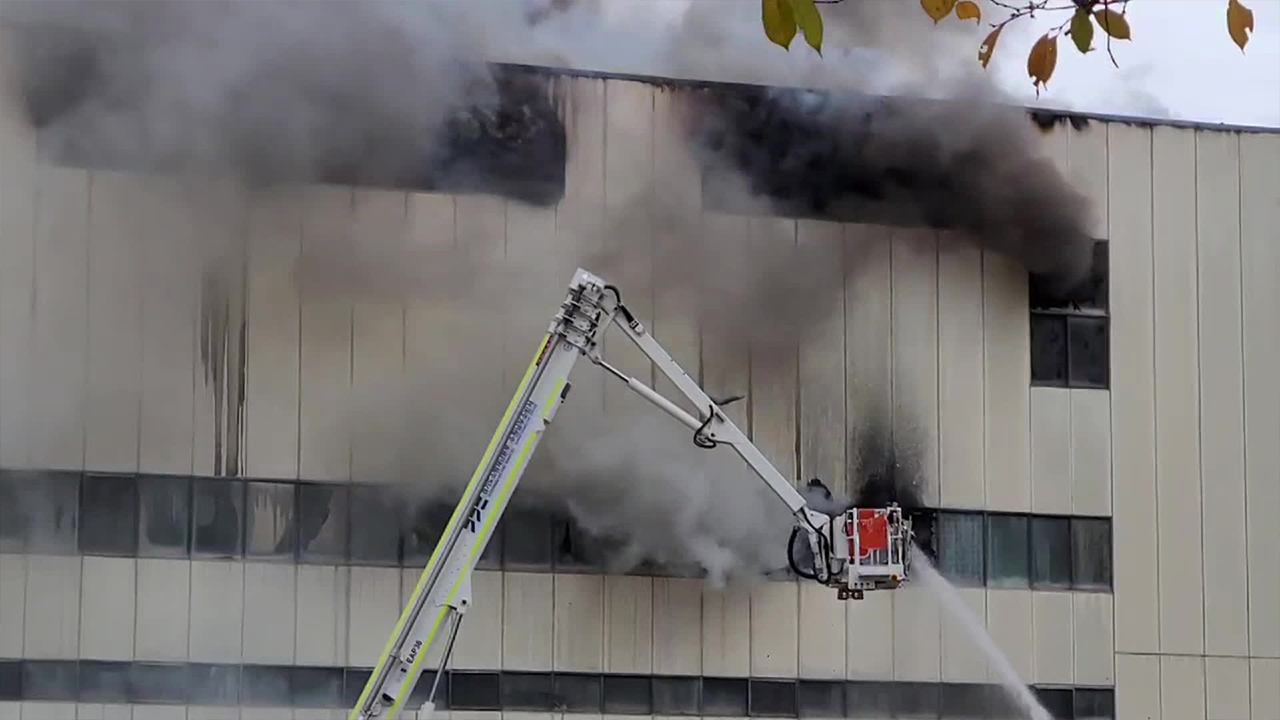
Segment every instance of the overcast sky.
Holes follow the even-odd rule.
[[[1082,56],[1065,37],[1061,43],[1057,68],[1048,90],[1038,100],[1026,72],[1026,55],[1035,37],[1065,17],[1061,14],[1021,20],[1004,32],[989,70],[1005,90],[1024,103],[1093,112],[1244,125],[1280,126],[1280,0],[1242,0],[1255,14],[1255,30],[1244,54],[1230,40],[1225,22],[1227,0],[1131,0],[1128,10],[1133,36],[1131,42],[1112,44],[1120,68],[1113,67],[1107,53],[1098,51]],[[675,19],[689,4],[716,0],[606,0],[606,14],[637,33]],[[742,5],[741,13],[758,23],[759,0],[733,0]],[[761,31],[760,53],[783,52],[765,42]],[[858,0],[862,2],[900,2],[916,6],[918,0]],[[970,55],[956,60],[976,63],[976,42]],[[996,11],[989,1],[978,0],[987,12]],[[982,28],[974,27],[977,39],[985,34],[987,17]],[[1103,47],[1100,31],[1094,46]],[[835,56],[835,47],[826,52],[829,60]],[[799,40],[790,55],[798,55]]]

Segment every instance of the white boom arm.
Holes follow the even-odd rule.
[[[566,295],[449,521],[397,623],[382,655],[348,720],[392,720],[403,707],[423,671],[422,662],[445,626],[450,629],[435,681],[439,683],[470,600],[470,578],[477,559],[482,555],[543,433],[570,389],[568,378],[579,356],[584,356],[624,382],[628,387],[691,429],[698,447],[731,446],[792,512],[798,529],[805,533],[812,556],[812,575],[805,576],[839,588],[843,597],[861,597],[862,590],[896,586],[906,578],[905,542],[911,532],[896,507],[885,510],[851,510],[835,520],[808,507],[803,497],[626,309],[616,288],[583,269],[577,269]],[[599,349],[603,334],[614,322],[701,413],[699,418],[692,415],[644,383],[605,362]],[[872,513],[889,533],[868,534],[856,513]],[[435,686],[425,707],[433,708]]]

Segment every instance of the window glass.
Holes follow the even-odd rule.
[[[1069,358],[1069,381],[1072,387],[1107,388],[1109,378],[1109,350],[1108,323],[1106,317],[1074,316],[1069,319],[1068,328]]]
[[[602,678],[598,675],[594,675],[557,672],[554,677],[554,689],[559,709],[566,713],[598,714],[602,712]]]
[[[434,500],[417,502],[408,513],[404,531],[404,565],[411,567],[425,567],[436,545],[442,536],[455,508],[455,504]],[[501,523],[495,533],[500,535]]]
[[[654,715],[699,715],[701,711],[701,685],[700,678],[694,677],[654,677],[652,682],[653,704]]]
[[[321,483],[302,483],[298,489],[298,557],[301,562],[324,564],[341,564],[347,562],[347,542],[348,488],[344,485]]]
[[[450,683],[450,708],[462,710],[500,710],[499,674],[495,672],[452,672],[448,675]]]
[[[748,705],[748,680],[739,678],[703,678],[703,708],[702,715],[707,716],[720,716],[743,717],[747,715]]]
[[[335,667],[295,667],[290,668],[290,688],[293,706],[304,708],[327,708],[336,707],[342,704],[343,669]]]
[[[555,523],[555,515],[545,506],[519,502],[514,497],[501,521],[504,526],[503,553],[503,568],[509,570],[551,570],[553,561],[553,531]]]
[[[87,474],[81,484],[79,546],[81,553],[92,554],[135,556],[137,552],[137,516],[138,496],[137,479],[133,476]]]
[[[105,703],[129,703],[130,687],[130,668],[129,663],[83,660],[79,663],[78,698],[80,702]]]
[[[1074,586],[1086,589],[1110,589],[1112,582],[1111,521],[1100,518],[1072,518],[1071,523],[1073,574]]]
[[[608,675],[603,678],[603,713],[608,714],[621,714],[650,715],[652,711],[651,679],[644,676],[624,676]]]
[[[1068,383],[1067,318],[1064,314],[1033,313],[1030,317],[1030,346],[1031,380],[1034,385],[1064,386]]]
[[[401,501],[388,487],[362,484],[350,486],[349,541],[350,561],[355,564],[382,565],[400,565],[401,519]]]
[[[295,496],[298,488],[295,484],[272,482],[248,482],[246,489],[246,555],[255,558],[274,558],[290,560],[294,558],[298,528]]]
[[[23,546],[26,524],[22,511],[22,499],[18,496],[24,485],[20,482],[18,473],[0,469],[0,552],[21,553]]]
[[[141,662],[132,664],[129,669],[129,701],[133,703],[153,703],[184,704],[189,701],[190,667],[184,663],[153,663]]]
[[[292,703],[290,684],[290,668],[286,666],[266,665],[246,665],[242,667],[241,683],[242,699],[244,705],[276,707],[289,707]]]
[[[844,704],[845,687],[843,682],[830,680],[814,680],[800,679],[798,683],[798,717],[805,718],[809,717],[836,718],[845,717]]]
[[[139,479],[139,518],[138,539],[139,555],[145,557],[183,557],[189,552],[189,532],[191,516],[191,479],[186,477],[162,476],[144,476]]]
[[[189,671],[190,702],[197,705],[214,706],[225,706],[238,704],[240,700],[240,667],[236,665],[202,664],[190,664]]]
[[[553,710],[555,706],[553,694],[552,677],[549,673],[503,672],[501,679],[501,704],[504,711],[538,711],[547,712]]]
[[[937,541],[939,561],[939,572],[952,582],[960,585],[979,586],[984,583],[984,528],[983,515],[979,513],[939,512]]]
[[[197,556],[224,557],[237,557],[241,555],[244,508],[244,483],[237,480],[218,478],[197,478],[193,481],[192,542],[192,555]]]
[[[796,681],[751,679],[749,689],[749,715],[759,717],[797,717]]]
[[[72,554],[77,552],[77,539],[79,527],[80,472],[17,472],[15,482],[18,489],[16,494],[21,504],[17,513],[23,525],[23,546],[28,553],[56,554]]]
[[[1048,517],[1032,517],[1030,523],[1031,536],[1032,586],[1040,588],[1068,588],[1071,581],[1071,550],[1069,522],[1068,518]]]
[[[1027,587],[1029,582],[1030,566],[1029,556],[1028,517],[1020,515],[991,514],[987,518],[987,564],[988,584],[995,587]]]
[[[855,680],[848,683],[846,690],[846,700],[847,716],[854,718],[885,718],[892,717],[895,701],[894,683],[888,682]]]

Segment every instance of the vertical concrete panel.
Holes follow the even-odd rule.
[[[1103,593],[1072,593],[1075,673],[1075,683],[1083,685],[1113,685],[1115,681],[1113,638],[1113,603],[1110,595]]]
[[[607,265],[613,282],[622,288],[629,309],[640,318],[653,318],[653,260],[652,245],[654,197],[654,86],[648,83],[620,80],[605,80],[604,195],[606,218],[603,239],[606,252],[614,260]],[[623,371],[647,382],[652,380],[652,365],[634,345],[619,336],[611,336],[604,341],[606,359]],[[610,412],[621,411],[637,401],[621,383],[607,383],[605,387],[605,406]]]
[[[655,674],[674,675],[698,675],[702,673],[702,581],[697,579],[677,578],[654,578],[653,639],[653,661]]]
[[[510,670],[547,671],[552,668],[553,633],[554,615],[553,576],[545,573],[506,572],[503,576],[503,591],[502,668]]]
[[[893,679],[900,681],[939,681],[941,676],[941,612],[936,599],[921,587],[902,589],[891,593],[893,606]]]
[[[187,706],[187,720],[242,720],[239,708],[230,707]],[[330,720],[324,713],[329,711],[317,710],[317,717],[323,720]],[[308,712],[299,709],[298,713]]]
[[[346,666],[372,667],[377,661],[400,614],[400,571],[394,568],[352,566],[350,570],[350,587]],[[501,605],[500,587],[481,587],[474,590],[475,601],[474,610],[480,610],[473,617],[469,610],[468,619],[473,623],[464,623],[457,640],[458,667],[469,667],[462,663],[464,648],[470,649],[471,643],[465,642],[464,634],[473,635],[479,632],[500,632],[501,624],[500,618],[484,613],[484,608]],[[487,598],[480,594],[483,589],[500,593],[495,601],[485,602]],[[497,658],[489,667],[496,667]]]
[[[838,224],[814,221],[799,221],[797,228],[797,251],[801,269],[812,283],[815,304],[810,311],[820,320],[819,328],[803,340],[798,350],[798,387],[799,481],[816,477],[832,488],[841,489],[846,472],[845,368],[844,363],[845,334],[842,229]],[[806,594],[801,590],[802,604]],[[843,672],[843,660],[838,668]]]
[[[446,302],[441,308],[447,316],[444,333],[452,348],[465,347],[472,350],[464,354],[449,350],[457,358],[437,377],[464,392],[463,398],[474,398],[474,406],[485,420],[484,435],[488,436],[495,421],[501,417],[511,397],[503,383],[504,361],[504,339],[493,332],[493,327],[502,327],[503,307],[474,294],[462,297],[462,307]],[[456,247],[458,255],[473,272],[479,272],[478,281],[492,283],[498,278],[491,269],[504,255],[507,242],[507,200],[493,196],[457,196],[455,201]],[[472,456],[480,456],[487,440],[482,440]],[[531,361],[532,348],[524,352]],[[514,381],[508,386],[514,390]]]
[[[702,598],[702,656],[703,674],[710,676],[748,676],[751,669],[751,619],[750,596],[746,589],[734,586],[719,589],[706,584]]]
[[[1204,638],[1206,654],[1248,654],[1249,616],[1247,568],[1242,334],[1239,157],[1238,134],[1196,131],[1196,205],[1199,342],[1199,368],[1202,519],[1204,546]]]
[[[943,611],[941,621],[942,681],[949,682],[982,683],[987,681],[989,670],[985,654],[966,629],[963,621],[953,613]],[[957,594],[968,606],[974,617],[981,619],[986,618],[986,591],[981,588],[956,588]]]
[[[720,329],[713,327],[702,327],[702,386],[709,395],[714,397],[745,396],[751,391],[749,349],[743,342],[727,339]],[[716,213],[704,213],[703,218],[706,245],[710,253],[726,253],[738,248],[749,231],[749,221],[741,217]],[[724,408],[725,413],[745,434],[750,432],[749,402],[740,401]],[[741,281],[740,277],[734,275],[735,266],[719,269],[716,281],[723,282]]]
[[[603,577],[596,575],[580,575],[558,574],[554,576],[554,622],[553,667],[558,671],[603,672]]]
[[[892,381],[893,359],[891,332],[891,248],[889,232],[886,228],[863,225],[850,225],[845,227],[845,312],[846,412],[849,455],[846,464],[846,484],[833,484],[831,488],[855,495],[863,479],[871,472],[881,472],[888,462],[892,429]]]
[[[1250,659],[1250,691],[1252,720],[1265,720],[1269,718],[1280,717],[1280,659],[1256,659]]]
[[[1275,560],[1274,548],[1280,547],[1280,523],[1275,522],[1274,509],[1280,506],[1280,481],[1277,477],[1280,460],[1280,378],[1274,370],[1280,366],[1280,324],[1276,320],[1276,308],[1280,308],[1280,244],[1275,241],[1276,228],[1280,225],[1280,137],[1269,135],[1242,135],[1240,139],[1240,214],[1244,359],[1244,428],[1246,469],[1249,629],[1249,647],[1252,655],[1280,658],[1280,612],[1266,612],[1267,608],[1280,608],[1280,563]],[[1280,717],[1280,709],[1276,709],[1273,716]]]
[[[39,170],[34,258],[35,282],[30,306],[34,324],[31,343],[30,407],[28,413],[30,463],[38,468],[81,469],[84,461],[87,328],[88,316],[88,223],[91,179],[87,172],[44,167]]]
[[[81,574],[81,557],[29,555],[25,558],[27,564],[23,643],[21,657],[29,659],[72,659],[78,657],[80,628]]]
[[[188,658],[190,611],[191,562],[184,560],[152,559],[142,558],[137,561],[137,616],[146,620],[136,625],[135,656],[138,660],[171,661],[183,661]]]
[[[1163,717],[1190,720],[1206,720],[1204,658],[1197,656],[1162,655],[1160,659],[1160,690],[1161,712]]]
[[[1026,272],[1011,259],[989,252],[983,252],[984,318],[985,466],[987,470],[986,505],[989,509],[1024,512],[1030,509],[1030,416],[1029,401],[1030,379],[1028,303]]]
[[[270,664],[291,664],[295,661],[297,587],[296,582],[297,566],[292,564],[270,563],[246,563],[244,567],[245,585],[244,597],[245,615],[243,625],[244,662]]]
[[[296,600],[295,661],[301,665],[340,665],[346,663],[349,616],[349,591],[350,569],[324,565],[298,565],[296,580]]]
[[[1064,592],[1032,592],[1034,671],[1031,680],[1036,683],[1069,685],[1075,682],[1075,631],[1072,594]],[[1109,656],[1106,662],[1112,663]]]
[[[27,701],[22,704],[21,720],[66,720],[70,717],[74,717],[76,708],[75,703],[65,703],[34,701]]]
[[[192,662],[224,662],[237,663],[242,660],[242,636],[244,593],[244,565],[238,562],[214,561],[191,561],[189,651]]]
[[[1077,127],[1073,124],[1063,124],[1058,131],[1066,134],[1066,153],[1067,175],[1073,187],[1086,196],[1092,205],[1091,232],[1095,238],[1106,238],[1109,227],[1109,160],[1108,123],[1090,122],[1082,127]]]
[[[130,660],[134,658],[137,578],[136,569],[137,561],[131,558],[116,558],[85,556],[82,563],[80,633],[79,657],[89,659],[112,660]]]
[[[245,460],[247,473],[255,477],[298,478],[300,405],[299,396],[301,303],[292,277],[301,254],[303,215],[311,211],[301,190],[286,194],[255,197],[248,207],[247,340],[245,418]]]
[[[798,385],[797,346],[785,338],[756,333],[750,348],[749,368],[750,376],[749,406],[751,414],[750,431],[754,443],[783,476],[794,480],[797,467],[796,448],[796,410]],[[752,258],[752,262],[777,267],[795,266],[796,260],[796,221],[774,218],[753,218],[748,223],[748,236],[740,245],[740,252]]]
[[[894,598],[898,593],[873,592],[867,595],[863,601],[846,603],[846,646],[847,650],[846,675],[847,679],[884,680],[893,680],[896,654],[895,642],[895,609]]]
[[[1072,479],[1072,391],[1066,388],[1044,387],[1031,387],[1030,395],[1031,449],[1031,508],[1036,513],[1067,514],[1071,513],[1073,484]]]
[[[1148,655],[1118,654],[1116,658],[1116,717],[1139,720],[1162,720],[1161,695],[1161,665],[1159,655]],[[1183,716],[1175,714],[1168,717],[1179,718]]]
[[[1216,720],[1251,720],[1250,700],[1250,670],[1248,658],[1205,657],[1205,684],[1207,717]]]
[[[966,239],[956,234],[941,233],[938,246],[938,390],[940,502],[945,507],[980,508],[985,499],[984,426],[974,418],[983,404],[984,390],[983,363],[983,292],[981,251]]]
[[[917,484],[925,504],[936,505],[939,499],[938,430],[938,313],[938,246],[936,232],[920,230],[893,230],[891,242],[891,322],[893,362],[893,433],[896,458]]]
[[[1034,675],[1034,622],[1032,604],[1032,592],[1028,590],[1003,590],[989,589],[987,593],[987,628],[993,640],[1007,657],[1012,667],[1024,682],[1031,682]],[[989,668],[989,678],[993,681],[1001,681],[996,666]]]
[[[150,190],[150,183],[140,177],[105,171],[93,173],[89,224],[87,378],[85,405],[85,467],[105,471],[128,472],[137,470],[141,377],[141,345],[140,238],[144,229],[139,221],[143,195]]]
[[[1153,234],[1160,242],[1154,255],[1155,419],[1159,558],[1158,563],[1161,652],[1192,654],[1204,652],[1203,557],[1199,437],[1199,383],[1195,216],[1195,136],[1183,130],[1159,128],[1153,130]]]
[[[350,418],[352,334],[352,304],[346,294],[326,292],[320,272],[342,262],[350,253],[353,194],[350,188],[332,186],[306,188],[302,224],[301,259],[304,267],[313,268],[320,277],[313,292],[304,279],[301,294],[299,474],[308,479],[342,482],[350,479]]]
[[[813,582],[802,582],[799,586],[799,677],[838,680],[845,679],[846,659],[846,611],[844,605],[830,589]]]
[[[603,626],[604,666],[605,672],[648,674],[653,672],[653,596],[652,577],[609,575],[605,577]]]
[[[1152,178],[1152,141],[1150,129],[1113,124],[1109,128],[1109,219],[1111,386],[1111,423],[1114,479],[1112,499],[1115,624],[1115,642],[1118,651],[1156,652],[1160,645],[1157,583],[1157,504],[1155,415]]]
[[[1110,415],[1110,391],[1093,389],[1072,389],[1070,393],[1071,411],[1071,439],[1072,513],[1080,515],[1110,516],[1112,512],[1112,457]]]
[[[799,584],[795,582],[776,581],[759,583],[751,593],[750,621],[751,631],[750,652],[751,656],[750,673],[753,677],[772,677],[795,678],[798,672],[799,596]]]
[[[21,657],[23,652],[24,616],[26,601],[26,559],[24,555],[10,554],[0,554],[0,657]]]
[[[185,707],[174,705],[140,705],[133,708],[133,720],[187,720],[187,712]],[[272,717],[266,717],[255,720],[280,720],[280,715]],[[283,719],[288,720],[288,714]],[[246,714],[242,712],[242,719]]]
[[[506,235],[505,262],[507,268],[518,268],[518,272],[525,281],[518,286],[509,288],[510,294],[503,309],[504,345],[503,393],[512,394],[526,370],[556,308],[563,301],[567,283],[576,269],[578,255],[556,232],[556,209],[509,203],[506,212]]]
[[[398,272],[395,262],[410,260],[406,254],[407,196],[400,192],[360,190],[355,193],[352,230],[352,243],[358,267],[369,267],[367,276],[356,275],[358,290],[353,310],[352,386],[354,406],[359,421],[352,424],[352,478],[360,482],[388,482],[401,476],[400,460],[404,429],[403,414],[396,412],[396,398],[406,390],[403,384],[405,335],[405,310],[400,298],[416,288],[392,286],[377,288],[380,278],[396,279]]]
[[[15,701],[0,701],[0,720],[21,720],[22,716],[22,703]]]

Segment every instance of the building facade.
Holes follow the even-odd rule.
[[[498,161],[486,177],[518,191],[485,192],[482,179],[410,189],[339,183],[258,194],[41,151],[38,134],[6,108],[0,156],[0,568],[0,720],[345,718],[431,549],[431,530],[404,526],[375,483],[397,446],[344,414],[352,399],[390,379],[424,374],[458,386],[494,422],[579,257],[613,249],[647,270],[627,275],[630,304],[710,391],[749,396],[730,410],[785,475],[823,478],[852,493],[868,467],[865,416],[889,423],[890,467],[909,454],[936,562],[1024,680],[1060,718],[1280,720],[1280,404],[1280,133],[1037,114],[1044,152],[1094,204],[1102,283],[1088,303],[1042,308],[1019,265],[943,232],[867,221],[739,214],[705,200],[703,171],[680,149],[679,99],[693,87],[657,79],[543,72],[559,126],[543,149],[564,168],[529,178]],[[673,569],[606,573],[585,551],[572,519],[544,505],[516,503],[474,578],[474,601],[443,689],[442,713],[459,720],[546,720],[554,716],[1005,717],[996,670],[958,621],[918,585],[844,604],[823,588],[784,577],[721,587]],[[766,252],[753,238],[787,237],[813,260],[808,280],[828,303],[822,330],[782,355],[783,373],[762,373],[758,351],[702,337],[685,308],[664,295],[665,273],[648,256],[671,213],[702,228],[693,239],[723,254]],[[474,316],[430,299],[310,299],[291,280],[308,247],[391,240],[511,262],[536,283],[511,289],[500,312]],[[184,253],[200,244],[245,249],[230,287],[195,272]],[[608,414],[632,401],[622,390],[585,378],[576,401]],[[201,197],[197,219],[174,210],[184,193]]]

